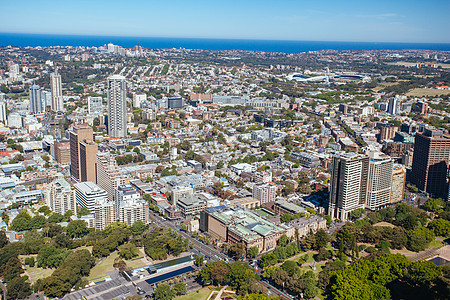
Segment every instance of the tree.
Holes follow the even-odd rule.
[[[318,250],[325,247],[328,244],[329,240],[328,234],[322,229],[319,229],[315,234],[315,238],[314,249],[317,250]]]
[[[6,245],[8,244],[9,240],[7,236],[6,235],[5,231],[1,230],[3,231],[0,231],[0,248],[2,248]]]
[[[73,238],[80,238],[84,236],[89,233],[89,229],[88,229],[85,221],[83,220],[76,220],[69,222],[69,223],[66,230],[67,231],[67,235]]]
[[[444,205],[444,203],[442,199],[440,198],[429,198],[424,204],[425,209],[429,211],[435,212],[437,213],[441,211]]]
[[[187,283],[181,282],[177,282],[172,288],[172,292],[173,294],[178,296],[179,295],[185,295],[187,293],[186,284]]]
[[[8,283],[7,291],[7,295],[6,295],[8,299],[24,299],[31,295],[32,291],[29,283],[27,282],[25,277],[16,277],[11,280]]]
[[[439,219],[435,219],[429,223],[427,227],[432,230],[436,236],[449,237],[450,237],[450,221],[443,219],[437,218]]]
[[[47,216],[51,213],[51,211],[48,206],[44,206],[40,207],[38,211],[41,213],[45,213],[43,214]]]
[[[426,248],[428,244],[432,241],[434,237],[432,232],[430,229],[423,227],[417,227],[416,229],[408,231],[408,242],[407,246],[408,250],[417,252],[422,251]]]
[[[132,243],[127,243],[118,247],[118,250],[119,254],[122,258],[127,259],[127,260],[132,258],[138,256],[138,250],[134,244]]]
[[[247,253],[247,257],[250,258],[254,258],[258,255],[259,251],[259,250],[256,246],[252,246],[254,247],[249,248]]]
[[[122,273],[128,270],[128,267],[126,263],[122,258],[123,257],[116,257],[113,264],[113,267],[118,269],[120,273]]]
[[[154,293],[155,300],[171,300],[173,297],[174,296],[172,291],[169,285],[167,284],[161,283],[163,284],[159,284],[155,290]]]
[[[87,215],[91,214],[90,210],[85,207],[80,207],[82,208],[78,208],[77,211],[77,217],[79,218],[85,215]]]
[[[145,223],[141,220],[137,220],[136,223],[135,221],[131,227],[131,232],[134,236],[143,234],[146,230],[147,230],[148,226],[144,224]]]
[[[245,245],[242,243],[235,243],[229,248],[228,253],[232,256],[238,259],[244,256],[246,251]]]
[[[204,262],[204,258],[201,256],[196,256],[195,261],[196,262],[194,262],[196,266],[201,267],[199,266],[203,266]]]

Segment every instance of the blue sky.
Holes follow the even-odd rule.
[[[74,0],[70,1],[62,0],[20,0],[8,1],[4,0],[0,2],[3,14],[0,20],[0,32],[99,35],[155,37],[231,38],[324,41],[412,42],[450,42],[450,0],[430,0],[426,1],[412,0],[347,1],[325,0],[274,0],[270,1],[236,0],[215,1],[197,0],[190,1],[184,0],[120,0]]]

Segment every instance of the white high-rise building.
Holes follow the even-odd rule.
[[[64,178],[59,178],[50,183],[46,190],[45,201],[50,210],[56,213],[65,214],[70,209],[76,216],[77,212],[77,209],[75,197],[75,192],[70,185]]]
[[[0,101],[0,122],[1,122],[6,125],[7,121],[7,102],[5,101]]]
[[[372,210],[376,210],[384,207],[390,204],[391,191],[393,168],[393,160],[388,156],[378,152],[371,152],[369,158],[368,180],[367,193],[366,208]]]
[[[390,114],[395,115],[400,114],[401,100],[401,99],[397,94],[397,96],[389,98],[388,106],[387,111]]]
[[[55,72],[50,75],[50,82],[52,97],[52,102],[51,109],[56,112],[58,111],[62,111],[64,110],[63,101],[62,90],[61,75],[59,74],[58,73],[56,68]]]
[[[127,110],[126,101],[126,84],[125,77],[120,75],[114,75],[108,78],[108,132],[109,136],[114,137],[125,137],[127,134],[127,121],[126,114]]]
[[[30,97],[30,110],[32,114],[37,114],[41,113],[45,111],[45,107],[43,105],[41,90],[39,86],[38,85],[34,85],[29,88]]]
[[[91,114],[102,114],[103,110],[102,99],[103,101],[102,97],[88,97],[88,113]]]
[[[44,110],[46,111],[48,106],[50,106],[51,108],[52,102],[52,93],[50,91],[46,91],[42,90],[41,93],[41,94],[43,105]]]
[[[147,95],[145,94],[133,94],[133,107],[136,108],[140,108],[142,103],[147,100]]]
[[[108,153],[97,153],[97,184],[102,188],[107,191],[108,195],[108,201],[114,201],[114,196],[115,190],[121,185],[125,185],[125,178],[120,170],[117,165],[115,158]]]
[[[8,117],[8,126],[14,128],[22,128],[23,126],[22,117],[20,114],[16,113],[10,113]]]

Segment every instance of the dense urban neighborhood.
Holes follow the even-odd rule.
[[[235,50],[155,49],[139,47],[125,48],[111,43],[94,47],[0,47],[0,285],[3,299],[98,299],[215,300],[336,299],[450,299],[450,204],[449,199],[450,123],[450,52],[426,50],[327,50],[292,53]]]

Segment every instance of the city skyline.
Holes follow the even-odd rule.
[[[438,0],[430,1],[426,7],[420,3],[401,1],[391,2],[379,1],[376,7],[356,1],[337,2],[323,0],[319,6],[312,2],[283,0],[276,3],[265,1],[228,1],[227,5],[198,1],[193,4],[173,0],[169,3],[155,3],[136,0],[122,4],[116,1],[106,3],[102,1],[92,2],[81,1],[64,3],[64,7],[54,1],[39,3],[26,0],[19,3],[4,3],[3,8],[8,12],[0,22],[2,32],[15,33],[60,34],[81,35],[192,38],[249,39],[315,41],[395,42],[438,43],[449,43],[450,39],[446,33],[450,27],[445,13],[450,10],[450,3]]]

